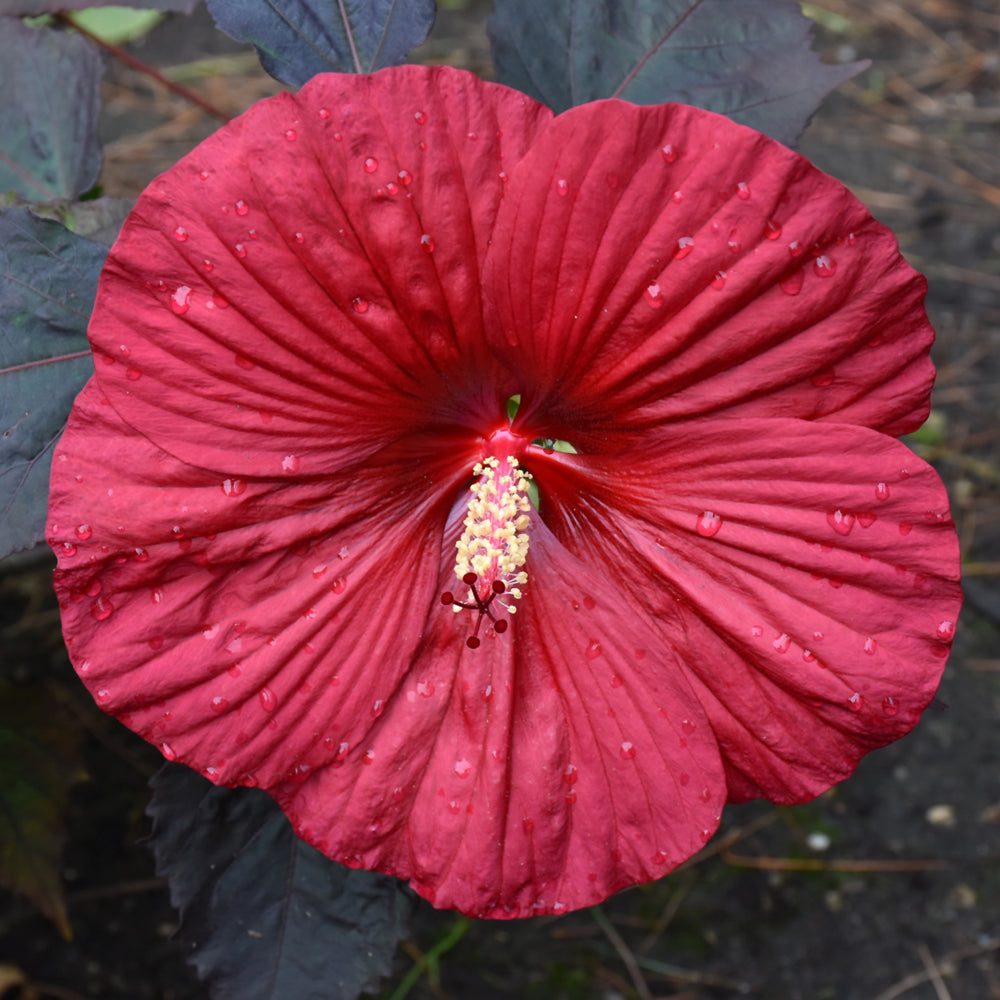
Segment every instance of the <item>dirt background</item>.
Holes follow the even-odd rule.
[[[1000,32],[997,0],[826,0],[808,8],[822,24],[818,43],[828,60],[873,59],[872,69],[846,85],[823,106],[800,145],[800,150],[847,185],[898,234],[905,255],[930,278],[928,310],[939,335],[934,354],[940,370],[932,420],[914,447],[936,464],[949,487],[963,548],[967,603],[938,702],[910,737],[865,759],[854,777],[809,806],[781,810],[760,802],[727,810],[721,835],[682,870],[655,884],[626,891],[592,911],[516,923],[465,922],[422,906],[383,997],[569,1000],[718,1000],[745,996],[781,1000],[989,1000],[1000,998],[1000,642]],[[159,763],[151,749],[93,708],[64,659],[45,555],[0,564],[0,680],[43,680],[54,708],[84,728],[87,780],[73,791],[63,869],[73,940],[67,941],[24,900],[0,893],[0,996],[5,1000],[208,1000],[173,936],[178,921],[144,844],[146,782]],[[103,88],[104,194],[130,198],[218,125],[209,112],[111,59]],[[229,116],[278,88],[247,51],[217,33],[202,9],[190,20],[175,17],[129,49]],[[489,75],[489,53],[483,28],[488,2],[452,0],[417,60],[447,62]]]

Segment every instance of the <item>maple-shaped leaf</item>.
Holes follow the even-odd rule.
[[[532,0],[497,0],[488,27],[499,81],[527,92],[557,111],[602,98],[619,97],[642,105],[677,101],[720,113],[792,145],[827,93],[866,67],[866,62],[837,66],[823,64],[811,48],[812,23],[789,0],[591,0],[551,0],[542,6]]]

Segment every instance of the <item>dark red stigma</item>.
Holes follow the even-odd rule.
[[[501,634],[507,630],[509,623],[507,619],[497,618],[491,606],[496,598],[508,589],[502,581],[494,580],[491,585],[491,591],[484,599],[476,588],[477,574],[468,571],[461,579],[468,586],[473,603],[457,600],[455,596],[450,590],[442,593],[440,598],[442,605],[450,605],[477,612],[477,619],[473,634],[466,639],[467,648],[475,649],[480,646],[479,632],[484,616],[490,620],[496,633]]]

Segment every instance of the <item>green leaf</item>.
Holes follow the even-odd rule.
[[[97,137],[100,79],[104,69],[96,49],[80,35],[44,27],[32,28],[15,19],[3,18],[0,24],[0,92],[5,98],[0,104],[0,196],[11,191],[33,202],[76,197],[94,186],[102,163]]]
[[[73,234],[57,223],[37,218],[25,209],[0,210],[0,557],[32,546],[43,538],[52,450],[64,426],[75,396],[94,370],[85,334],[107,248]]]
[[[94,7],[80,11],[71,15],[70,20],[101,40],[108,43],[118,45],[146,35],[163,20],[163,14],[156,10],[142,10],[119,6]]]
[[[426,39],[434,20],[435,0],[238,0],[208,0],[208,6],[219,28],[238,41],[251,43],[256,47],[264,69],[281,82],[299,87],[317,73],[328,71],[366,73],[401,62],[408,52]]]
[[[790,145],[795,141],[828,91],[865,68],[865,62],[839,66],[824,65],[810,47],[813,26],[789,0],[550,0],[497,0],[488,28],[499,82],[525,91],[557,111],[601,98],[618,97],[641,105],[675,101],[721,113]]]
[[[152,844],[159,873],[169,880],[172,901],[181,913],[181,938],[192,945],[192,959],[201,977],[211,984],[213,1000],[353,1000],[362,992],[373,990],[390,970],[398,941],[405,931],[413,901],[398,880],[377,873],[349,869],[333,862],[295,836],[285,816],[267,794],[258,790],[217,787],[181,765],[166,765],[152,781],[154,796],[148,812],[153,819]]]
[[[67,940],[71,935],[60,875],[61,856],[66,836],[66,817],[70,787],[87,777],[80,762],[79,729],[67,723],[47,692],[39,688],[0,687],[0,885],[27,897],[43,914],[50,918]]]
[[[89,8],[111,6],[102,0],[0,0],[0,16],[13,16],[36,17],[59,12]],[[198,0],[131,0],[128,6],[134,8],[151,9],[161,11],[172,11],[190,14],[197,4]]]

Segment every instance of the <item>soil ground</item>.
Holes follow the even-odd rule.
[[[844,182],[899,236],[905,255],[930,278],[928,309],[939,336],[934,353],[939,370],[932,423],[914,446],[935,463],[949,487],[962,542],[967,602],[938,701],[911,736],[867,758],[851,779],[810,805],[782,810],[761,802],[728,809],[720,835],[682,870],[657,883],[627,891],[593,911],[521,923],[456,923],[456,916],[422,907],[384,995],[389,997],[416,962],[425,970],[407,995],[416,999],[723,1000],[740,996],[784,1000],[996,1000],[1000,995],[1000,539],[1000,13],[994,0],[825,0],[808,8],[821,22],[820,44],[829,59],[871,58],[873,68],[840,89],[817,114],[799,149]],[[173,936],[177,918],[143,841],[147,778],[159,764],[151,749],[93,708],[71,673],[63,652],[45,556],[0,565],[0,675],[15,681],[44,678],[55,707],[84,725],[88,777],[73,793],[63,872],[74,939],[67,941],[23,900],[0,895],[0,996],[8,1000],[208,1000]],[[104,86],[105,194],[129,198],[217,126],[211,115],[111,60]],[[173,18],[131,49],[232,116],[278,87],[246,52],[215,31],[203,9],[192,21]],[[433,38],[418,56],[489,73],[483,4],[442,10]]]

